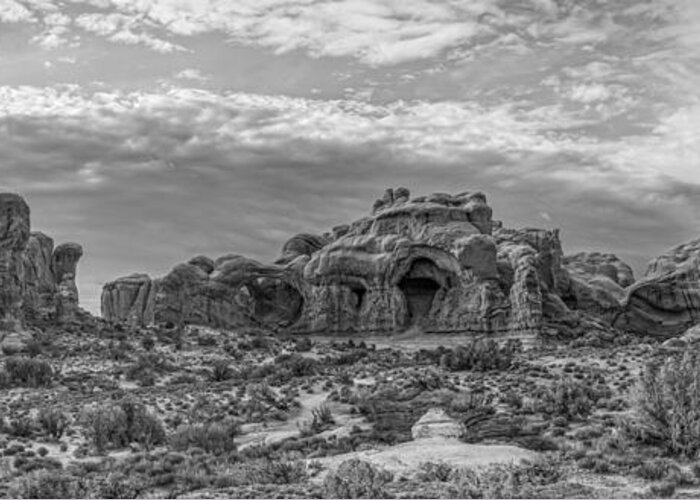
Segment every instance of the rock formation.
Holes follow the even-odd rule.
[[[83,251],[78,244],[64,244],[53,250],[53,239],[40,232],[30,233],[30,210],[24,199],[16,194],[2,193],[0,199],[0,331],[19,332],[24,328],[26,315],[33,317],[39,315],[51,316],[60,320],[70,319],[75,315],[78,305],[78,297],[75,279],[77,263]]]
[[[104,317],[115,321],[126,322],[132,325],[147,324],[154,322],[154,296],[152,279],[146,274],[134,274],[116,280],[105,285],[103,289],[101,300],[101,310]]]
[[[3,192],[0,196],[0,330],[11,331],[19,331],[23,323],[23,316],[22,307],[25,275],[24,270],[24,253],[28,245],[30,234],[30,209],[26,202],[18,195]]]
[[[411,428],[411,433],[414,440],[430,438],[460,439],[466,432],[465,426],[452,418],[441,408],[432,408],[421,417]]]
[[[651,262],[643,278],[628,288],[621,303],[621,313],[615,318],[613,325],[617,328],[629,332],[667,337],[681,334],[690,327],[700,323],[700,240],[695,240],[676,247]]]
[[[428,332],[457,332],[510,335],[533,334],[544,324],[546,298],[568,289],[568,274],[562,266],[562,252],[557,231],[504,229],[492,221],[492,212],[483,193],[437,194],[411,199],[407,189],[388,190],[374,205],[371,216],[337,227],[325,236],[302,234],[290,238],[273,264],[264,264],[238,255],[225,256],[214,261],[201,256],[175,267],[165,278],[153,280],[144,275],[121,278],[105,286],[102,299],[103,317],[113,321],[148,322],[196,323],[225,327],[265,325],[293,332],[392,332],[415,328]]]
[[[296,333],[390,333],[412,329],[429,333],[446,332],[526,337],[539,333],[571,337],[594,331],[609,337],[619,330],[633,333],[676,336],[700,321],[700,240],[682,245],[653,261],[643,279],[635,283],[632,269],[614,255],[595,252],[564,256],[558,230],[506,228],[492,218],[492,212],[483,193],[437,194],[412,198],[407,188],[389,189],[374,204],[370,215],[350,223],[337,226],[324,235],[298,234],[285,243],[275,263],[266,264],[235,254],[214,260],[201,256],[175,267],[167,276],[154,280],[145,275],[132,275],[105,285],[101,301],[104,318],[140,324],[156,322],[195,323],[221,327],[262,326]],[[46,256],[44,244],[37,240],[33,254]]]
[[[570,276],[570,287],[562,295],[565,303],[572,309],[581,310],[612,323],[622,310],[622,301],[625,295],[625,289],[635,283],[632,269],[614,255],[599,253],[579,253],[575,255],[565,257],[563,263]]]

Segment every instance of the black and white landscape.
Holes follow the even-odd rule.
[[[700,2],[685,0],[0,0],[0,498],[691,498],[700,496],[700,56]]]

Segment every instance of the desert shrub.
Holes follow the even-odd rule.
[[[33,420],[27,417],[20,417],[16,418],[11,418],[2,421],[2,427],[0,430],[11,436],[22,438],[28,438],[33,436],[36,429]]]
[[[240,433],[240,423],[231,419],[227,419],[219,422],[215,422],[195,424],[187,424],[179,426],[170,438],[169,442],[171,447],[176,450],[185,450],[196,447],[200,448],[210,453],[228,453],[236,450],[237,447],[234,440]]]
[[[535,409],[549,415],[554,415],[563,417],[569,419],[584,418],[591,414],[594,408],[596,403],[603,395],[588,384],[576,381],[572,379],[565,379],[555,382],[552,386],[546,387],[541,387],[535,393]]]
[[[138,356],[138,358],[126,368],[125,374],[127,379],[136,381],[143,386],[151,386],[155,384],[158,373],[162,373],[172,371],[173,367],[160,353],[154,352],[148,352]]]
[[[32,358],[36,357],[42,353],[42,346],[38,341],[34,339],[30,339],[26,344],[25,348],[27,355]]]
[[[306,337],[295,338],[294,347],[295,352],[307,352],[311,350],[313,346],[313,342],[310,338]]]
[[[144,350],[148,351],[152,351],[154,349],[155,345],[155,338],[150,335],[145,335],[141,340],[141,344]]]
[[[30,473],[18,479],[17,483],[10,488],[10,498],[45,499],[60,499],[83,498],[85,493],[85,488],[83,483],[72,476],[59,471],[48,470],[43,469]]]
[[[63,434],[68,426],[68,417],[62,412],[54,408],[48,408],[48,407],[40,410],[37,416],[37,422],[43,431],[54,439],[59,439]]]
[[[291,484],[304,482],[307,478],[305,461],[300,461],[262,459],[251,464],[247,468],[247,474],[252,482],[262,484]]]
[[[74,471],[70,472],[54,469],[40,469],[28,473],[19,478],[9,491],[10,498],[44,499],[99,498],[137,498],[140,492],[139,483],[132,478],[113,473],[105,475],[86,474],[87,471]]]
[[[670,460],[661,458],[656,458],[654,459],[646,460],[634,469],[634,473],[641,478],[651,481],[658,481],[675,477],[680,476],[680,469],[677,464],[676,464]]]
[[[537,498],[536,489],[559,482],[563,475],[560,464],[552,459],[543,458],[532,461],[526,461],[520,464],[500,464],[482,468],[466,468],[460,469],[453,474],[454,482],[459,492],[459,498]]]
[[[370,463],[355,458],[341,463],[337,470],[329,472],[324,481],[323,488],[325,498],[355,499],[362,498],[388,498],[385,485],[394,479],[391,473],[379,469]]]
[[[444,462],[425,462],[420,464],[418,472],[416,476],[417,479],[422,482],[446,482],[451,479],[455,470],[454,467]]]
[[[12,356],[5,359],[5,371],[9,378],[9,384],[30,387],[40,387],[50,385],[54,376],[54,372],[49,363],[45,361],[16,356]]]
[[[277,366],[280,371],[292,377],[302,377],[316,375],[318,372],[318,365],[317,361],[311,358],[308,358],[296,353],[289,355],[282,355],[277,357],[274,361],[275,366]]]
[[[141,444],[148,449],[165,441],[165,431],[159,419],[150,413],[142,403],[130,398],[125,398],[116,404],[108,404],[87,411],[83,414],[83,419],[89,438],[94,446],[100,451],[104,451],[108,447],[122,447],[134,442]]]
[[[223,359],[216,359],[212,364],[211,369],[209,373],[209,380],[213,382],[219,382],[228,380],[232,378],[234,373],[229,364],[227,360]]]
[[[210,347],[218,345],[218,339],[216,335],[208,333],[203,332],[199,332],[196,339],[198,345],[204,347]]]
[[[335,423],[331,410],[326,405],[322,405],[312,410],[312,420],[300,429],[303,437],[307,437],[311,435],[317,434],[326,430]]]
[[[640,378],[639,391],[636,403],[636,411],[639,417],[635,428],[636,437],[646,442],[664,447],[668,453],[695,458],[700,450],[700,359],[697,353],[687,350],[682,356],[668,357],[664,362],[654,362],[647,365]]]
[[[471,370],[476,371],[505,370],[511,367],[516,353],[522,349],[521,344],[517,341],[510,340],[501,346],[498,342],[492,339],[480,339],[458,346],[442,355],[440,359],[440,363],[442,367],[450,371],[456,371]]]

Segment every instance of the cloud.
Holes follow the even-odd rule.
[[[30,22],[34,20],[32,12],[20,3],[15,0],[0,0],[0,23],[7,23]]]
[[[91,13],[78,15],[74,20],[75,25],[87,31],[104,37],[113,42],[136,45],[141,44],[158,52],[167,53],[178,51],[185,51],[184,47],[152,35],[144,31],[144,27],[138,18],[131,15],[116,13]]]
[[[668,117],[651,138],[630,136],[626,141],[600,141],[552,132],[551,116],[506,105],[478,105],[474,103],[397,101],[381,106],[353,100],[322,100],[238,93],[220,93],[172,86],[162,92],[88,91],[76,85],[49,87],[0,87],[0,159],[3,189],[23,191],[33,207],[34,226],[54,234],[57,240],[83,241],[88,252],[79,272],[82,298],[95,306],[101,283],[120,275],[143,270],[157,275],[197,252],[215,255],[236,251],[266,260],[274,258],[287,235],[303,231],[322,232],[335,225],[364,215],[385,186],[407,185],[415,193],[477,189],[487,191],[498,217],[515,226],[551,223],[563,227],[567,249],[605,247],[638,260],[688,236],[690,218],[699,216],[700,178],[682,170],[669,174],[668,166],[696,164],[700,156],[692,130],[697,130],[697,110],[688,109]]]
[[[618,5],[605,2],[554,2],[539,0],[485,0],[437,3],[430,0],[387,0],[379,3],[365,0],[182,0],[70,0],[71,11],[81,11],[75,17],[76,25],[115,42],[141,44],[162,52],[183,51],[183,46],[168,40],[169,36],[186,37],[210,33],[221,33],[235,43],[269,49],[279,54],[300,50],[314,57],[350,57],[372,66],[394,65],[454,53],[464,57],[480,47],[498,47],[519,52],[526,51],[537,44],[592,45],[599,46],[631,35],[629,27],[617,21],[621,14],[651,17],[668,17],[680,9],[694,9],[691,4],[657,11],[629,8],[630,3],[637,8],[638,2],[622,2]],[[13,0],[3,0],[8,5],[5,16],[9,21],[28,20],[32,17],[31,11]],[[45,0],[32,3],[32,10],[55,10],[59,4]],[[684,31],[682,37],[688,43],[694,39]]]
[[[185,80],[189,80],[197,82],[208,82],[212,78],[203,74],[200,70],[192,68],[188,68],[180,71],[175,74],[175,79]]]

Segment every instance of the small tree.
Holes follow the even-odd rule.
[[[695,458],[700,450],[700,357],[697,352],[687,351],[682,355],[670,357],[663,361],[648,364],[641,375],[636,406],[640,421],[637,425],[638,437],[645,440],[665,447],[669,453]]]

